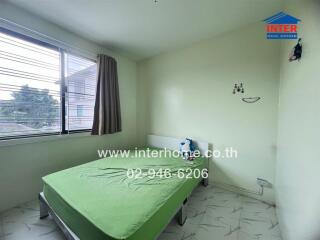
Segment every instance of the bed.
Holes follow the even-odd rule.
[[[181,158],[165,157],[149,158],[145,156],[137,156],[133,150],[127,157],[116,156],[98,160],[48,175],[43,178],[44,185],[43,192],[39,194],[40,206],[40,217],[44,218],[50,214],[69,240],[85,239],[104,240],[113,240],[124,239],[128,240],[155,239],[175,215],[182,226],[186,219],[186,203],[189,196],[199,183],[208,184],[208,178],[203,176],[197,177],[178,177],[193,171],[198,170],[197,172],[207,171],[209,161],[204,157],[198,157],[191,164]],[[160,151],[164,148],[175,150],[182,139],[149,135],[148,144],[154,152]],[[208,148],[208,144],[204,142],[197,142],[198,147],[203,154]],[[164,173],[163,169],[171,169]]]

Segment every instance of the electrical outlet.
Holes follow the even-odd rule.
[[[260,178],[257,178],[257,183],[259,186],[268,188],[272,188],[272,184],[268,181],[264,179]]]

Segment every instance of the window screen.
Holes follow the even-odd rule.
[[[50,48],[37,44],[0,32],[0,137],[59,132],[61,131],[60,102],[60,52],[56,49]]]

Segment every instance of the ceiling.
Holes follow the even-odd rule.
[[[282,0],[157,0],[156,4],[154,0],[26,0],[6,0],[9,2],[28,11],[60,26],[65,29],[108,48],[119,52],[136,60],[140,60],[168,51],[184,47],[201,40],[206,39],[251,23],[260,21],[269,16],[282,10]]]

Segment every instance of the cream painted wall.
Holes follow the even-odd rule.
[[[284,240],[316,240],[320,239],[320,230],[319,226],[320,220],[320,192],[319,188],[320,176],[320,154],[319,141],[320,131],[319,127],[320,117],[319,105],[320,101],[320,30],[319,26],[320,20],[320,1],[305,0],[300,2],[290,1],[287,5],[287,12],[302,20],[300,28],[299,34],[303,39],[303,54],[301,62],[293,62],[289,63],[287,59],[289,53],[295,44],[295,41],[285,41],[282,48],[281,64],[279,117],[278,144],[278,153],[276,169],[276,197],[278,209],[278,215]]]
[[[192,47],[151,58],[138,64],[138,125],[139,139],[141,144],[145,143],[145,136],[150,133],[171,136],[190,136],[194,138],[208,141],[217,149],[224,150],[225,147],[232,147],[238,150],[238,159],[226,159],[220,158],[214,159],[211,169],[211,177],[215,182],[231,184],[253,190],[257,190],[256,177],[262,177],[274,183],[276,132],[278,96],[279,66],[279,56],[280,46],[279,42],[265,40],[264,24],[258,23],[246,27],[194,45]],[[233,83],[244,82],[246,93],[242,96],[259,96],[263,99],[255,104],[248,104],[241,101],[239,95],[232,95]],[[267,189],[262,199],[274,202],[273,190]]]
[[[12,7],[0,1],[0,17],[8,19],[16,23],[23,25],[52,37],[90,53],[90,54],[103,53],[109,54],[117,59],[118,65],[120,96],[123,124],[123,131],[117,134],[99,137],[87,136],[69,137],[61,137],[57,140],[47,141],[36,143],[4,147],[0,145],[0,211],[35,198],[42,187],[41,177],[49,173],[72,166],[87,162],[98,158],[96,151],[100,148],[123,148],[135,146],[136,138],[136,63],[113,52],[109,51],[64,30],[17,8]]]

